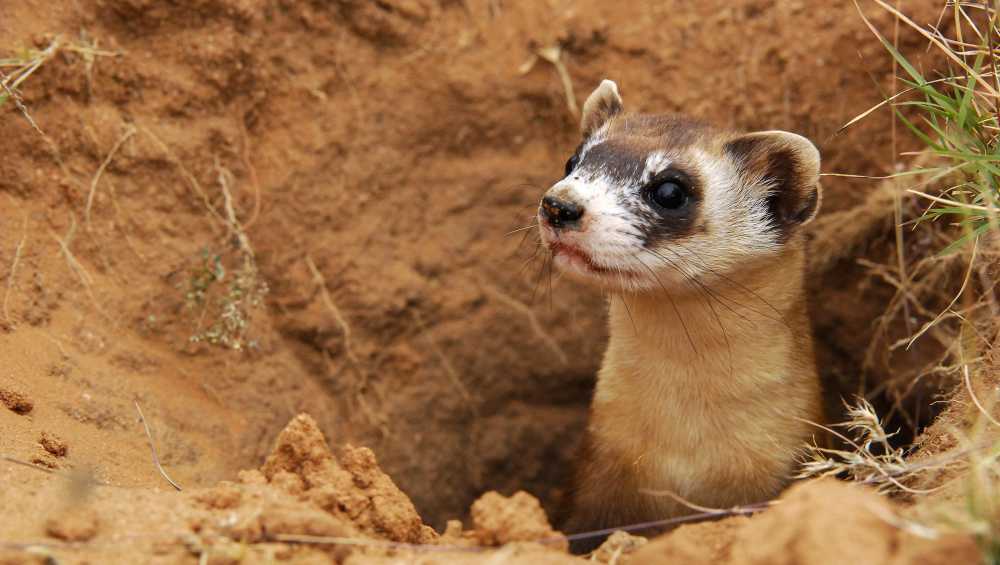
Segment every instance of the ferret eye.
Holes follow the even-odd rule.
[[[569,176],[576,168],[579,163],[579,156],[575,154],[569,158],[565,165],[565,176]]]
[[[652,186],[649,195],[652,201],[661,208],[672,210],[678,209],[684,206],[688,201],[689,197],[687,191],[681,183],[674,179],[669,179]]]

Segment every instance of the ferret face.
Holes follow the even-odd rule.
[[[574,277],[614,291],[678,290],[699,280],[723,277],[747,261],[775,254],[815,212],[818,206],[819,153],[812,144],[801,136],[784,132],[737,134],[718,131],[704,124],[677,116],[624,115],[616,84],[605,80],[584,104],[582,126],[584,140],[567,162],[564,178],[549,189],[539,205],[539,224],[543,243],[547,245],[558,269]]]

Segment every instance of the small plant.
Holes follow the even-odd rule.
[[[19,92],[19,87],[56,53],[60,46],[58,39],[52,41],[45,50],[23,49],[17,52],[11,57],[0,59],[0,108],[4,107],[12,99],[18,110],[37,132],[42,133],[40,128],[31,116]]]
[[[907,87],[875,108],[889,104],[898,120],[945,164],[936,167],[906,171],[898,175],[930,174],[930,178],[919,187],[940,181],[950,185],[934,195],[914,187],[908,191],[929,202],[930,206],[918,221],[949,221],[961,228],[961,236],[939,252],[946,255],[976,240],[988,231],[1000,229],[998,220],[1000,188],[1000,76],[997,71],[1000,53],[996,44],[1000,31],[997,9],[989,3],[949,2],[945,9],[953,12],[956,28],[954,39],[946,37],[939,31],[925,29],[882,0],[875,2],[922,35],[946,57],[953,69],[943,76],[928,78],[862,15],[867,26],[888,51],[907,77],[898,79]],[[851,121],[849,125],[869,115],[874,108]]]
[[[256,341],[249,337],[253,313],[262,306],[268,290],[267,284],[261,280],[255,264],[250,256],[245,256],[239,266],[231,271],[227,271],[222,256],[203,249],[200,264],[191,270],[185,295],[186,303],[189,309],[201,309],[198,325],[199,329],[208,315],[214,320],[207,329],[196,331],[189,339],[193,342],[204,342],[236,350],[252,349],[257,346]]]
[[[207,294],[214,283],[222,281],[225,277],[225,269],[222,263],[220,255],[211,253],[206,247],[201,253],[202,262],[200,266],[192,270],[188,283],[189,288],[185,296],[189,307],[201,306],[205,303]]]
[[[19,92],[19,87],[46,63],[60,51],[67,51],[77,53],[83,58],[88,79],[88,89],[93,66],[97,57],[117,56],[118,53],[100,50],[96,41],[90,39],[85,32],[82,31],[79,42],[65,42],[58,36],[52,39],[44,49],[22,48],[15,51],[10,57],[0,58],[0,108],[13,99],[17,107],[28,120],[37,128],[27,111]]]
[[[29,49],[21,49],[17,51],[10,57],[0,59],[0,99],[0,108],[12,99],[20,103],[20,98],[17,93],[18,87],[40,68],[55,52],[59,45],[56,40],[50,46],[43,50]]]

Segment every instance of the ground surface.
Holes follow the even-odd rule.
[[[185,0],[22,1],[0,3],[0,59],[26,48],[60,47],[20,88],[39,133],[9,102],[0,111],[0,199],[4,206],[0,244],[4,329],[0,336],[0,454],[62,472],[85,470],[119,494],[97,488],[98,512],[126,517],[170,541],[192,529],[197,512],[226,511],[193,495],[175,495],[153,465],[135,404],[150,423],[162,464],[179,484],[194,491],[260,466],[287,422],[308,412],[333,445],[367,445],[428,525],[441,531],[448,519],[468,517],[470,505],[484,491],[531,491],[551,511],[556,507],[585,418],[589,390],[605,336],[602,297],[540,274],[542,261],[531,261],[534,237],[504,234],[531,223],[537,199],[577,143],[575,122],[555,66],[535,58],[536,49],[559,45],[579,102],[602,77],[616,79],[631,110],[688,112],[739,129],[785,128],[811,136],[822,147],[825,171],[878,174],[894,167],[893,136],[884,112],[837,136],[838,127],[879,100],[872,78],[888,88],[889,62],[848,2],[822,7],[796,1],[608,2]],[[875,306],[883,299],[877,282],[861,288],[853,260],[818,270],[814,283],[821,369],[831,383],[849,378],[860,366],[874,311],[859,300],[847,310],[842,299],[865,287]],[[0,461],[5,500],[0,540],[44,540],[49,516],[63,511],[65,480]],[[241,352],[190,340],[228,319],[218,300],[232,298],[234,286],[261,299],[250,308]],[[823,213],[849,210],[863,200],[872,183],[828,178]],[[368,533],[353,516],[322,531],[284,530],[325,535]],[[62,538],[108,540],[115,525],[105,519],[92,536]],[[910,9],[921,22],[937,19],[929,5]],[[167,543],[165,559],[197,559]],[[256,270],[249,285],[241,278],[251,252]],[[285,501],[250,478],[247,488]],[[875,23],[891,31],[891,19],[873,12]],[[921,44],[903,34],[903,47]],[[164,496],[174,501],[150,512]]]

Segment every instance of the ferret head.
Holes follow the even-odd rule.
[[[556,266],[569,275],[612,290],[639,291],[665,289],[696,279],[723,277],[750,261],[776,256],[784,246],[797,239],[799,229],[815,215],[819,204],[819,152],[808,139],[790,132],[772,131],[743,134],[720,131],[700,122],[674,115],[626,115],[616,83],[606,80],[588,97],[582,112],[582,142],[566,163],[565,176],[546,192],[539,207],[539,223],[542,239],[552,253]]]

